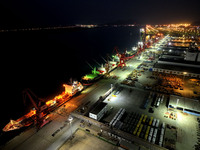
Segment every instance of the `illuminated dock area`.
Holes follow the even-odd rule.
[[[104,67],[100,78],[89,85],[83,87],[79,81],[71,85],[64,84],[65,92],[60,95],[64,99],[66,94],[72,96],[70,100],[64,103],[59,107],[49,113],[50,121],[38,130],[33,124],[23,132],[5,144],[2,149],[8,150],[12,149],[19,150],[28,150],[44,149],[53,150],[57,149],[61,150],[66,149],[90,149],[101,150],[104,146],[108,149],[130,149],[143,150],[147,149],[158,150],[165,150],[169,149],[186,150],[192,149],[198,140],[197,125],[200,114],[200,72],[198,71],[200,54],[198,47],[198,41],[192,44],[189,38],[184,37],[185,41],[180,38],[173,38],[169,35],[158,34],[159,31],[170,30],[167,28],[155,27],[148,25],[146,44],[139,42],[137,48],[132,56],[127,56],[125,52],[120,54],[117,50],[118,63],[109,64],[109,60]],[[173,44],[170,42],[183,43],[187,42],[187,44],[181,47],[181,44]],[[153,31],[155,35],[151,40],[150,35]],[[56,102],[51,101],[49,105],[53,106]],[[173,32],[179,27],[172,27]],[[142,35],[145,30],[140,30]],[[97,72],[96,67],[92,72]],[[78,94],[72,94],[76,90]],[[76,86],[74,91],[72,86]],[[178,60],[180,57],[182,61]]]

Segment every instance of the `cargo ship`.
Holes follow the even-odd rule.
[[[110,72],[117,67],[117,62],[113,60],[114,61],[109,61],[103,65],[103,63],[101,66],[96,69],[96,67],[93,68],[95,69],[93,69],[91,74],[87,74],[81,78],[81,81],[83,85],[90,85],[92,84],[103,76]]]
[[[97,71],[95,66],[94,69],[93,69],[91,74],[87,74],[81,78],[81,80],[82,84],[88,86],[86,85],[90,85],[94,83],[94,81],[97,81],[101,76],[101,72]]]
[[[76,94],[83,90],[83,87],[81,83],[77,81],[73,81],[73,83],[67,84],[63,84],[63,87],[66,89],[62,93],[56,96],[51,100],[48,100],[46,101],[36,98],[35,94],[29,89],[24,90],[24,95],[30,99],[34,107],[34,108],[29,111],[28,113],[16,120],[10,120],[10,121],[3,129],[4,132],[6,132],[18,129],[25,127],[27,127],[33,124],[37,124],[38,126],[38,128],[40,128],[50,121],[49,114],[51,112],[69,100]]]

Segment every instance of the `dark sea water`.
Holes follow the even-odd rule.
[[[129,50],[134,46],[135,46],[139,39],[139,27],[100,27],[100,28],[73,30],[61,30],[57,31],[53,30],[43,31],[19,32],[14,32],[0,33],[1,59],[1,90],[1,95],[0,106],[1,104],[0,124],[1,130],[9,121],[9,119],[16,119],[22,116],[26,112],[22,97],[22,92],[24,88],[29,88],[39,97],[46,99],[50,99],[64,90],[61,84],[68,82],[71,77],[74,79],[78,79],[86,73],[91,72],[91,68],[87,65],[86,61],[90,63],[93,66],[98,66],[94,60],[100,63],[105,63],[101,56],[105,58],[107,54],[112,54],[115,46],[122,50],[126,48]]]

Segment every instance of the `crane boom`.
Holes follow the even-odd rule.
[[[29,98],[31,102],[34,106],[36,110],[36,117],[35,122],[37,126],[37,129],[39,129],[43,126],[49,122],[49,121],[45,119],[45,114],[43,112],[47,107],[46,103],[44,106],[41,106],[41,103],[44,101],[40,99],[29,89],[25,89],[23,92],[23,97],[25,102],[26,98],[27,95],[28,97]],[[35,100],[32,98],[35,97]],[[36,102],[37,101],[39,102]]]
[[[31,95],[31,94],[38,99],[36,95],[29,89],[25,89],[23,92],[23,99],[25,103],[26,99],[26,96],[28,96],[28,98],[29,98],[31,102],[34,106],[37,111],[40,111],[40,108],[38,107],[40,104],[40,100],[38,105],[37,103],[36,105],[36,103],[33,99]]]

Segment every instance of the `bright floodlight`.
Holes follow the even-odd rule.
[[[141,27],[140,32],[145,32],[145,30],[146,29],[142,28]]]
[[[137,50],[137,47],[132,47],[132,50],[135,51]]]
[[[71,123],[73,121],[73,117],[71,116],[70,115],[68,119]]]

